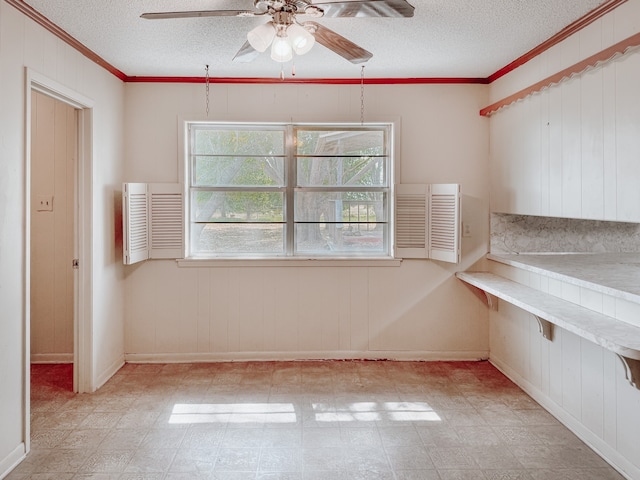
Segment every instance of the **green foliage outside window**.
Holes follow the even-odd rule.
[[[314,251],[322,245],[329,249],[343,248],[342,236],[368,234],[377,247],[384,249],[383,237],[387,231],[387,197],[389,166],[387,127],[376,128],[290,127],[282,126],[246,127],[200,124],[191,126],[190,173],[192,238],[206,237],[205,232],[221,224],[243,224],[255,234],[256,228],[248,225],[282,224],[295,221],[295,244],[301,249],[310,248]],[[293,205],[287,206],[287,191],[293,190]],[[282,227],[277,227],[279,233],[274,241],[284,243]],[[287,138],[292,138],[294,147],[292,152],[287,153]],[[221,243],[226,235],[215,234],[216,242]],[[287,157],[294,162],[292,171],[287,166]],[[287,179],[290,172],[295,172],[294,178]],[[209,248],[191,245],[193,249]]]

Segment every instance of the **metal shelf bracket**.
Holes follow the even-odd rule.
[[[550,322],[534,314],[532,314],[537,321],[539,327],[539,331],[545,339],[550,340],[548,341],[553,341],[553,335],[554,325]]]
[[[616,354],[622,362],[625,369],[625,376],[627,381],[634,387],[640,391],[640,360],[635,359]]]

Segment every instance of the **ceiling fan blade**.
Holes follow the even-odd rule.
[[[190,11],[168,12],[146,13],[141,14],[141,18],[154,20],[155,19],[193,18],[202,17],[213,17],[217,16],[228,17],[234,17],[257,16],[256,12],[240,10],[205,10],[203,11]]]
[[[324,12],[323,17],[331,18],[340,17],[413,17],[414,13],[414,7],[405,0],[344,0],[334,2],[330,1],[322,2],[314,2],[313,5],[321,8]]]
[[[247,63],[252,61],[256,59],[261,53],[254,49],[247,40],[236,54],[233,59],[233,61],[243,63]]]
[[[355,64],[366,62],[374,55],[341,35],[315,22],[310,21],[303,24],[306,26],[311,26],[311,32],[314,36],[317,42]]]

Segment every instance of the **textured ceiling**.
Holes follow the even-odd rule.
[[[416,8],[413,18],[322,18],[317,21],[373,53],[373,58],[366,63],[365,74],[367,78],[487,77],[543,42],[605,1],[601,0],[408,0]],[[276,77],[280,74],[281,65],[271,60],[267,51],[250,63],[236,63],[231,60],[246,40],[246,33],[255,26],[265,22],[265,18],[221,17],[145,20],[139,15],[146,12],[222,9],[254,9],[252,0],[26,0],[25,2],[87,47],[128,76],[203,76],[205,65],[210,64],[210,76],[239,78]],[[359,78],[362,69],[316,43],[309,54],[295,57],[296,78]],[[291,63],[283,66],[288,77],[291,72]]]

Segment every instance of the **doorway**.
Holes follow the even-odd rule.
[[[30,407],[29,401],[30,367],[32,359],[38,363],[61,363],[73,366],[73,392],[93,392],[92,360],[91,297],[92,286],[91,271],[92,258],[91,249],[92,217],[91,204],[92,140],[93,130],[92,123],[93,101],[74,91],[26,67],[26,216],[25,311],[25,395],[27,418]],[[24,427],[28,431],[28,419]]]
[[[39,381],[43,380],[70,387],[74,392],[78,389],[73,384],[73,368],[64,368],[74,364],[75,284],[73,263],[77,249],[76,233],[76,178],[78,150],[78,111],[73,106],[38,91],[31,90],[30,180],[30,258],[30,359],[32,375]]]
[[[92,280],[91,275],[92,255],[91,251],[92,219],[91,200],[92,194],[91,177],[92,173],[93,101],[29,68],[25,68],[26,85],[25,98],[25,204],[25,293],[24,302],[25,320],[24,329],[23,398],[25,404],[23,422],[23,436],[26,452],[30,451],[30,416],[31,352],[32,336],[31,332],[32,300],[37,301],[38,290],[32,297],[32,263],[37,263],[39,259],[32,249],[32,241],[49,249],[48,243],[55,242],[55,238],[32,231],[32,214],[38,213],[49,214],[48,221],[53,222],[52,212],[60,211],[72,217],[58,241],[73,249],[71,264],[62,254],[57,260],[62,266],[58,272],[68,282],[65,271],[71,270],[72,285],[70,294],[61,295],[60,300],[55,301],[57,279],[37,280],[54,284],[43,290],[51,297],[58,315],[65,309],[65,316],[71,316],[71,360],[67,351],[47,353],[53,355],[60,353],[63,357],[48,357],[52,360],[65,358],[67,369],[73,372],[71,382],[73,392],[94,392],[94,384],[92,364],[92,327],[91,304]],[[54,100],[68,122],[65,133],[58,142],[53,142],[53,148],[64,146],[64,150],[73,154],[73,160],[59,177],[72,184],[65,186],[66,191],[61,201],[55,190],[47,189],[32,192],[32,175],[40,168],[37,160],[32,159],[32,135],[37,127],[37,106],[32,105],[33,98],[39,103],[41,97],[33,97],[36,93],[49,102]],[[62,345],[68,350],[69,335],[67,322],[64,327],[58,327],[66,333],[53,336],[53,344]],[[52,165],[47,162],[47,174],[53,175]],[[35,342],[44,342],[36,332]],[[51,329],[43,335],[53,335]],[[72,314],[66,312],[71,307]]]

